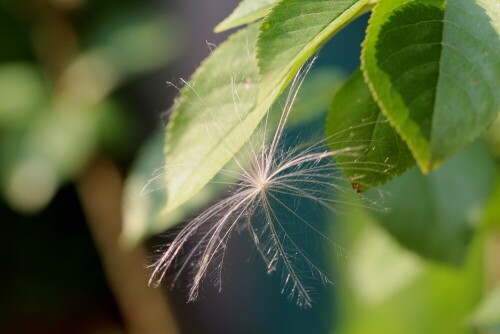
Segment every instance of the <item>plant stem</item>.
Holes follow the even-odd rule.
[[[108,159],[102,158],[91,165],[77,182],[77,190],[83,206],[91,232],[100,255],[104,270],[124,320],[128,333],[135,334],[179,334],[174,318],[162,292],[158,289],[153,289],[148,286],[147,257],[145,249],[141,246],[129,251],[122,249],[118,242],[118,238],[121,231],[121,214],[122,180],[116,167]]]

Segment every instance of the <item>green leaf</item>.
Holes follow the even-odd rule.
[[[276,92],[269,91],[264,102],[257,104],[258,88],[257,82],[258,72],[255,57],[255,40],[257,32],[257,25],[251,25],[233,35],[207,58],[198,69],[188,84],[183,88],[174,108],[174,112],[167,127],[166,151],[167,167],[166,180],[168,197],[165,212],[170,212],[188,200],[208,183],[212,178],[248,140],[262,118],[266,113],[277,96]]]
[[[242,0],[233,12],[225,19],[221,22],[214,28],[214,32],[218,33],[242,25],[252,22],[266,15],[269,10],[278,0]]]
[[[382,184],[410,168],[415,162],[405,143],[390,125],[373,98],[368,87],[364,81],[361,72],[358,68],[338,92],[332,102],[326,123],[326,134],[330,148],[334,151],[354,146],[361,146],[365,147],[359,155],[351,155],[341,154],[335,158],[344,175],[352,182],[354,188],[361,192],[377,185]]]
[[[161,131],[151,136],[144,144],[140,150],[125,181],[124,187],[123,206],[123,229],[120,238],[123,245],[127,247],[135,246],[148,235],[152,233],[151,229],[158,224],[165,224],[165,228],[169,227],[168,225],[160,214],[166,202],[166,194],[164,190],[165,184],[164,179],[161,174],[155,175],[163,171],[162,167],[164,164],[163,151],[165,140],[165,133]],[[160,230],[154,232],[160,232]]]
[[[362,53],[362,67],[371,90],[385,115],[407,143],[422,171],[426,173],[437,167],[444,160],[478,137],[492,122],[500,109],[500,95],[497,91],[500,86],[500,13],[497,0],[396,0],[380,2],[375,9],[370,21]]]
[[[257,41],[257,54],[260,77],[259,84],[261,91],[258,100],[262,100],[267,96],[263,94],[272,89],[281,92],[308,58],[312,55],[350,20],[362,11],[363,7],[370,0],[345,0],[339,1],[335,0],[321,1],[299,0],[283,0],[273,7],[260,26],[260,31]]]
[[[477,142],[458,154],[445,163],[437,170],[425,176],[417,169],[411,170],[382,188],[388,193],[386,206],[390,209],[388,213],[380,213],[378,219],[381,225],[391,233],[401,244],[427,258],[456,265],[461,264],[474,230],[483,220],[485,205],[489,198],[495,174],[495,167],[487,147],[481,142]]]
[[[165,190],[166,186],[164,175],[165,170],[164,165],[163,151],[165,140],[165,131],[159,131],[144,143],[129,173],[125,182],[123,204],[123,230],[119,240],[125,247],[130,248],[149,237],[176,225],[204,206],[219,192],[226,186],[216,183],[211,183],[198,192],[191,200],[166,215],[161,215],[167,198]]]
[[[471,324],[472,324],[482,330],[491,332],[492,333],[500,333],[500,284],[498,284],[486,297],[480,304],[473,314],[471,318]]]
[[[0,106],[0,129],[14,128],[24,126],[39,110],[41,105],[48,105],[49,95],[49,90],[39,69],[29,64],[23,63],[6,63],[0,67]]]

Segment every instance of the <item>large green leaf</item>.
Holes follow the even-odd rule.
[[[283,0],[273,7],[271,11],[262,22],[257,42],[257,53],[260,76],[259,85],[261,89],[259,100],[263,100],[266,96],[264,93],[270,90],[281,92],[306,60],[312,55],[327,41],[350,20],[363,10],[364,5],[370,0],[322,0],[318,1],[304,0]]]
[[[443,262],[459,265],[462,261],[475,227],[482,222],[485,207],[491,193],[495,172],[495,167],[487,148],[482,142],[478,142],[456,155],[444,164],[437,170],[427,175],[423,175],[418,169],[414,169],[384,186],[384,190],[388,192],[386,205],[390,211],[386,213],[380,213],[378,219],[381,225],[389,231],[401,244],[425,257]]]
[[[359,155],[350,155],[342,154],[335,158],[341,170],[351,181],[354,187],[359,191],[363,191],[371,187],[381,184],[402,173],[416,163],[406,145],[390,125],[373,98],[368,87],[364,81],[361,71],[357,69],[335,96],[331,104],[326,124],[326,134],[330,148],[335,151],[344,149],[353,146],[363,146],[364,148]]]
[[[438,166],[442,161],[478,137],[494,119],[500,108],[500,94],[496,93],[500,85],[500,12],[497,0],[394,0],[379,2],[372,15],[362,53],[362,67],[373,94],[386,116],[407,143],[422,171],[426,173]]]
[[[207,58],[201,65],[191,79],[181,91],[179,97],[174,106],[174,112],[167,127],[166,150],[166,185],[168,198],[165,212],[171,211],[188,200],[208,183],[212,178],[248,140],[251,134],[270,107],[277,94],[268,93],[264,102],[257,104],[258,88],[257,82],[258,76],[254,45],[257,32],[257,25],[252,25],[233,35]]]
[[[214,28],[214,32],[220,32],[245,24],[252,22],[266,15],[269,10],[278,0],[242,0],[239,4],[235,10],[225,19],[221,22]]]

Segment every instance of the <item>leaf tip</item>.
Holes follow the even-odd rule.
[[[225,31],[229,29],[227,25],[224,23],[226,22],[225,20],[221,22],[214,27],[213,30],[214,33],[220,33]]]
[[[442,159],[437,160],[433,159],[430,159],[426,161],[421,161],[419,164],[420,169],[423,174],[427,175],[438,168],[441,164],[442,163]],[[417,161],[419,161],[418,158]]]

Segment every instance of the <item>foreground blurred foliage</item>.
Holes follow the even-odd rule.
[[[348,223],[360,223],[353,220],[361,220],[366,224],[352,242],[352,256],[343,266],[345,288],[341,302],[340,328],[335,333],[347,333],[356,334],[373,332],[380,333],[474,333],[473,326],[466,321],[480,300],[484,289],[483,259],[484,236],[476,236],[463,267],[459,269],[424,261],[400,247],[369,220],[355,212]]]

